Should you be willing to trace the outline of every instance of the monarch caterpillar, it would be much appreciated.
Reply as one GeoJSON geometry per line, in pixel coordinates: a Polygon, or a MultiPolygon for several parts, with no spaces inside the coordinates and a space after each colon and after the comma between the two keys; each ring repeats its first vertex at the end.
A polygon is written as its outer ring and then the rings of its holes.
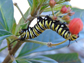
{"type": "MultiPolygon", "coordinates": [[[[36,22],[38,23],[33,26],[35,27],[28,27],[27,29],[23,29],[18,33],[20,33],[20,37],[22,40],[27,39],[31,39],[36,37],[40,35],[43,31],[47,29],[51,29],[51,30],[55,31],[64,38],[67,39],[71,34],[68,27],[67,27],[65,23],[63,23],[58,20],[52,20],[49,16],[45,16],[45,18],[43,18],[39,16],[40,17],[37,17],[38,22],[36,22]]],[[[72,37],[68,40],[71,41],[76,40],[78,37],[76,35],[72,35],[72,37]]]]}

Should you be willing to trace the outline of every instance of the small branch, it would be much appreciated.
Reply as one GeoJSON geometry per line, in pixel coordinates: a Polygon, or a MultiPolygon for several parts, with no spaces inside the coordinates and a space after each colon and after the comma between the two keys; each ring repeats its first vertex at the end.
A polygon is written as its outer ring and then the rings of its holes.
{"type": "Polygon", "coordinates": [[[31,40],[26,40],[28,39],[24,40],[24,42],[30,42],[39,44],[44,45],[48,46],[47,45],[47,44],[48,43],[39,41],[31,40]]]}
{"type": "Polygon", "coordinates": [[[39,44],[48,46],[49,47],[56,46],[61,44],[65,42],[70,39],[72,35],[70,36],[66,39],[66,40],[59,43],[53,44],[50,42],[46,43],[46,42],[37,41],[33,40],[27,40],[27,39],[23,41],[26,42],[30,42],[39,44]]]}
{"type": "Polygon", "coordinates": [[[48,43],[48,45],[47,43],[48,47],[56,46],[61,44],[65,42],[70,39],[72,35],[70,36],[66,39],[66,40],[56,44],[48,43]]]}
{"type": "Polygon", "coordinates": [[[59,14],[61,14],[59,10],[55,15],[58,16],[63,16],[59,14]]]}
{"type": "Polygon", "coordinates": [[[26,24],[27,22],[29,26],[30,24],[35,17],[34,17],[30,15],[29,15],[26,20],[26,24]]]}
{"type": "Polygon", "coordinates": [[[44,6],[49,5],[49,3],[48,3],[44,4],[41,5],[44,6]]]}
{"type": "MultiPolygon", "coordinates": [[[[39,16],[44,17],[47,15],[45,15],[40,15],[39,16]]],[[[39,17],[37,16],[39,15],[34,15],[36,16],[34,17],[39,17]]]]}
{"type": "Polygon", "coordinates": [[[37,10],[36,11],[36,6],[37,8],[35,1],[37,0],[33,0],[33,4],[31,14],[31,16],[34,16],[35,15],[37,10]]]}
{"type": "Polygon", "coordinates": [[[7,40],[7,44],[9,53],[9,55],[11,50],[10,39],[9,38],[5,39],[7,40]]]}
{"type": "Polygon", "coordinates": [[[15,53],[18,49],[23,43],[22,41],[18,41],[14,47],[10,52],[11,53],[7,55],[3,62],[4,63],[9,63],[10,59],[11,61],[10,55],[14,55],[15,53]]]}
{"type": "Polygon", "coordinates": [[[52,12],[53,17],[54,15],[53,8],[51,8],[52,12]]]}
{"type": "Polygon", "coordinates": [[[22,12],[17,4],[18,3],[14,3],[14,4],[17,8],[22,16],[22,17],[24,20],[25,22],[26,20],[22,12]]]}

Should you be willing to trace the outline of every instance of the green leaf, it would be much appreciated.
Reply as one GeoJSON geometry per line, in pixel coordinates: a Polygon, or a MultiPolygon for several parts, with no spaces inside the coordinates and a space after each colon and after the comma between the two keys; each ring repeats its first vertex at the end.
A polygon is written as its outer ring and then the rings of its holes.
{"type": "Polygon", "coordinates": [[[15,59],[19,62],[24,62],[27,61],[25,62],[30,61],[32,63],[56,63],[58,62],[50,58],[43,56],[24,56],[22,57],[18,57],[15,59]]]}
{"type": "Polygon", "coordinates": [[[12,29],[12,34],[16,35],[15,34],[17,24],[16,23],[14,18],[14,23],[12,29]]]}
{"type": "Polygon", "coordinates": [[[28,0],[28,2],[30,6],[31,8],[33,4],[33,0],[28,0]]]}
{"type": "MultiPolygon", "coordinates": [[[[45,5],[46,4],[50,3],[49,2],[49,0],[44,0],[45,1],[42,3],[44,6],[41,7],[41,10],[43,10],[50,5],[45,5]]],[[[42,1],[43,1],[43,0],[40,0],[42,1]]]]}
{"type": "Polygon", "coordinates": [[[57,54],[49,55],[45,55],[45,56],[57,61],[59,63],[81,63],[81,62],[78,57],[78,54],[76,53],[70,53],[66,54],[57,54]]]}
{"type": "MultiPolygon", "coordinates": [[[[63,5],[64,5],[68,6],[66,7],[71,6],[68,2],[63,2],[65,3],[58,4],[54,6],[53,10],[56,11],[60,10],[61,9],[63,5]]],[[[51,7],[49,7],[45,9],[44,12],[46,12],[51,11],[51,7]]]]}
{"type": "Polygon", "coordinates": [[[33,63],[27,60],[21,59],[19,59],[21,60],[16,60],[17,63],[33,63]]]}
{"type": "Polygon", "coordinates": [[[0,27],[1,25],[0,29],[6,29],[8,31],[12,31],[13,23],[14,23],[13,20],[14,19],[13,14],[14,16],[13,12],[14,12],[13,8],[13,4],[12,0],[0,0],[0,27]]]}
{"type": "Polygon", "coordinates": [[[5,30],[1,29],[0,30],[0,41],[12,35],[11,33],[5,30]]]}
{"type": "Polygon", "coordinates": [[[2,39],[0,42],[0,47],[2,43],[2,39]]]}
{"type": "Polygon", "coordinates": [[[1,47],[0,52],[4,50],[4,49],[8,47],[6,46],[2,48],[1,47]]]}

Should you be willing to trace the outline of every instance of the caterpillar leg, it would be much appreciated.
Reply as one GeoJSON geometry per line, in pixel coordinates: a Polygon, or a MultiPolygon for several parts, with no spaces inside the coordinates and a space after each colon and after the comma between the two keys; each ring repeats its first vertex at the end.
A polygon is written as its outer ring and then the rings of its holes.
{"type": "Polygon", "coordinates": [[[70,39],[69,41],[68,48],[70,45],[70,39]]]}
{"type": "Polygon", "coordinates": [[[37,21],[42,21],[44,19],[40,16],[38,16],[37,19],[37,21]]]}
{"type": "Polygon", "coordinates": [[[49,21],[53,21],[52,18],[50,18],[47,14],[47,17],[46,15],[44,19],[49,21]]]}
{"type": "Polygon", "coordinates": [[[77,44],[77,40],[75,40],[76,42],[77,44]]]}

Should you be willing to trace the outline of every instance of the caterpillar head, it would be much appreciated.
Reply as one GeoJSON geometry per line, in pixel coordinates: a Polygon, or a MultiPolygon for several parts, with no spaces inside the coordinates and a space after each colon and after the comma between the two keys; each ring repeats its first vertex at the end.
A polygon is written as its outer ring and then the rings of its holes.
{"type": "Polygon", "coordinates": [[[23,35],[24,30],[23,29],[19,31],[20,36],[22,33],[23,35]]]}
{"type": "Polygon", "coordinates": [[[26,29],[23,29],[19,31],[19,33],[20,35],[24,33],[25,30],[26,32],[26,29]]]}
{"type": "Polygon", "coordinates": [[[75,40],[79,37],[79,33],[78,35],[72,35],[72,37],[68,40],[72,41],[75,40]]]}
{"type": "Polygon", "coordinates": [[[21,40],[24,40],[25,38],[26,31],[25,33],[26,29],[23,29],[19,31],[20,36],[21,40]]]}

